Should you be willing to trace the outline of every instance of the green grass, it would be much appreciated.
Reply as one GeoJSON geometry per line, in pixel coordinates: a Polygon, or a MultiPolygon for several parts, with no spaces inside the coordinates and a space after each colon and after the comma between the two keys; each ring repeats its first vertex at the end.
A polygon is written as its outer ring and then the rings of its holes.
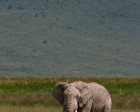
{"type": "Polygon", "coordinates": [[[111,94],[140,94],[140,79],[136,79],[118,78],[114,79],[114,78],[82,78],[60,78],[56,79],[50,78],[42,80],[43,78],[42,79],[36,78],[33,80],[27,80],[26,78],[22,80],[19,80],[15,78],[15,80],[8,80],[1,79],[0,82],[0,91],[1,95],[3,93],[50,93],[55,84],[60,81],[67,81],[72,82],[76,80],[84,80],[82,81],[88,82],[95,81],[106,87],[111,94]]]}
{"type": "Polygon", "coordinates": [[[30,82],[26,83],[22,82],[12,82],[4,83],[6,82],[1,82],[0,85],[0,93],[46,93],[51,92],[53,86],[54,85],[49,82],[30,82]]]}

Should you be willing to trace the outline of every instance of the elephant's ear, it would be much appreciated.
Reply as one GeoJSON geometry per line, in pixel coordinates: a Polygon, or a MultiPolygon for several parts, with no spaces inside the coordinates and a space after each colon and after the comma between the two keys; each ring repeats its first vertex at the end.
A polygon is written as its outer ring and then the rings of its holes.
{"type": "Polygon", "coordinates": [[[69,83],[65,82],[61,82],[57,84],[56,84],[54,88],[53,87],[52,95],[59,103],[63,105],[64,99],[63,93],[64,91],[64,86],[69,83]]]}
{"type": "Polygon", "coordinates": [[[92,93],[90,89],[87,88],[89,87],[84,87],[82,91],[81,90],[81,94],[78,101],[80,107],[84,107],[82,106],[84,105],[89,101],[92,96],[92,93]]]}

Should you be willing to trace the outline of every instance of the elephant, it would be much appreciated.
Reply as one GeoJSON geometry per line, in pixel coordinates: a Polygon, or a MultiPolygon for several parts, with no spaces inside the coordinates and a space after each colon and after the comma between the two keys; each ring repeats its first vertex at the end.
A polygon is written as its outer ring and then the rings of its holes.
{"type": "Polygon", "coordinates": [[[112,103],[110,95],[107,89],[101,85],[95,82],[86,83],[86,82],[79,81],[75,81],[71,83],[65,82],[60,82],[55,85],[52,91],[52,95],[63,107],[63,112],[111,112],[111,107],[112,103]]]}

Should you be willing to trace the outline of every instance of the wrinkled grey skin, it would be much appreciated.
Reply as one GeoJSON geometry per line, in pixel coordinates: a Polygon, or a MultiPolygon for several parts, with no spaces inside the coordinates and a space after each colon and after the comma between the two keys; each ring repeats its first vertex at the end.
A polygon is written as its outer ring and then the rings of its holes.
{"type": "Polygon", "coordinates": [[[63,111],[66,112],[111,112],[111,99],[110,95],[106,89],[102,86],[97,83],[93,82],[89,83],[85,83],[81,81],[76,81],[72,83],[67,84],[69,83],[65,82],[61,82],[55,85],[52,92],[53,97],[63,106],[63,111]]]}

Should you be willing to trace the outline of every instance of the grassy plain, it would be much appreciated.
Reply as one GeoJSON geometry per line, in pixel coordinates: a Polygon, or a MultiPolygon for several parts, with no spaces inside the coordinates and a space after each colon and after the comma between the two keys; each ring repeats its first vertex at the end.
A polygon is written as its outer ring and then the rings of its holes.
{"type": "Polygon", "coordinates": [[[99,83],[107,88],[111,94],[140,94],[140,78],[67,78],[63,77],[65,78],[0,78],[0,93],[23,93],[49,93],[53,90],[52,89],[56,83],[63,81],[71,82],[79,80],[87,82],[91,82],[94,81],[99,83]]]}
{"type": "Polygon", "coordinates": [[[37,105],[41,106],[45,106],[50,108],[52,106],[56,106],[56,107],[60,106],[53,98],[51,95],[52,88],[53,88],[55,84],[61,81],[65,81],[72,82],[77,80],[81,80],[86,82],[90,82],[94,81],[99,83],[105,86],[109,91],[111,95],[113,104],[113,109],[140,109],[140,79],[138,78],[0,78],[0,104],[2,105],[21,106],[29,106],[33,107],[37,105]]]}

